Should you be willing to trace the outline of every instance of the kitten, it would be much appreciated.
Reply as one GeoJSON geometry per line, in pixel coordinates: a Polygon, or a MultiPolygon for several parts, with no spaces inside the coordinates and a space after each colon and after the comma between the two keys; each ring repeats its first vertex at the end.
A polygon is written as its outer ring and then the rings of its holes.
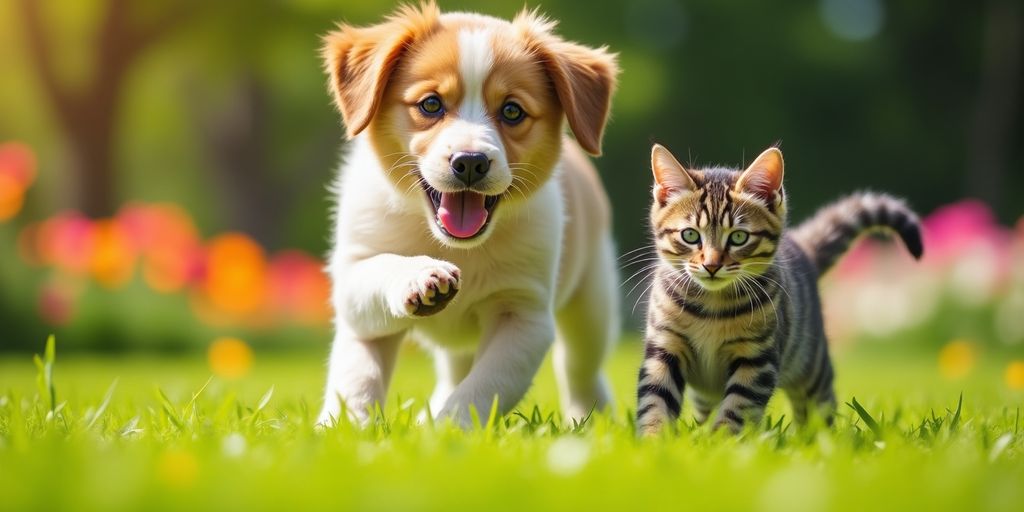
{"type": "Polygon", "coordinates": [[[834,375],[826,341],[816,280],[837,260],[860,233],[877,227],[896,232],[915,259],[923,254],[918,216],[901,201],[885,194],[858,193],[827,206],[808,221],[787,233],[782,151],[773,147],[763,152],[745,171],[717,168],[687,171],[664,146],[653,146],[652,164],[655,180],[651,222],[658,259],[650,294],[645,341],[645,357],[639,373],[637,425],[640,434],[658,433],[665,424],[673,425],[681,410],[684,389],[688,383],[699,424],[705,422],[713,407],[719,407],[712,427],[740,431],[746,422],[758,422],[776,387],[787,391],[797,423],[806,423],[809,408],[821,414],[829,423],[837,405],[833,389],[834,375]]]}

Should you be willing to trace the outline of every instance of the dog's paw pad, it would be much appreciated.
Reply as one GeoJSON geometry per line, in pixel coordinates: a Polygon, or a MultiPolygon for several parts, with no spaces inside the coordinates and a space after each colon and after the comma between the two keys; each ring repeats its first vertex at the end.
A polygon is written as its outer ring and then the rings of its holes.
{"type": "Polygon", "coordinates": [[[442,264],[434,267],[423,269],[410,285],[405,298],[404,305],[405,312],[411,316],[429,316],[442,311],[455,296],[460,286],[460,274],[458,268],[448,264],[442,264]]]}

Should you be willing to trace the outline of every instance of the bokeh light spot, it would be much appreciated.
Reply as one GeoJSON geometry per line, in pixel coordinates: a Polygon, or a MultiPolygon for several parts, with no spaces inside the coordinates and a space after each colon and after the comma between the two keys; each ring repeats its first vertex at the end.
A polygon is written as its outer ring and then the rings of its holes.
{"type": "Polygon", "coordinates": [[[228,379],[238,379],[248,374],[254,358],[252,349],[242,340],[232,337],[222,337],[215,340],[210,346],[208,352],[208,359],[211,370],[217,376],[228,379]]]}
{"type": "Polygon", "coordinates": [[[961,379],[969,375],[974,368],[977,360],[977,351],[974,343],[966,340],[953,340],[943,347],[940,351],[938,360],[940,373],[945,378],[953,380],[961,379]]]}
{"type": "Polygon", "coordinates": [[[180,489],[189,488],[196,482],[199,471],[198,461],[194,455],[188,452],[175,450],[162,453],[157,461],[156,474],[158,479],[170,487],[180,489]]]}
{"type": "Polygon", "coordinates": [[[73,283],[58,279],[42,285],[39,293],[38,304],[38,312],[41,318],[50,325],[61,326],[68,324],[74,317],[78,292],[73,283]]]}
{"type": "Polygon", "coordinates": [[[1006,384],[1011,390],[1018,391],[1024,391],[1024,361],[1018,360],[1010,362],[1005,371],[1005,380],[1006,384]]]}
{"type": "Polygon", "coordinates": [[[828,29],[835,35],[841,39],[849,41],[864,41],[875,37],[881,30],[884,19],[884,7],[880,0],[822,0],[820,6],[822,20],[828,29]]]}

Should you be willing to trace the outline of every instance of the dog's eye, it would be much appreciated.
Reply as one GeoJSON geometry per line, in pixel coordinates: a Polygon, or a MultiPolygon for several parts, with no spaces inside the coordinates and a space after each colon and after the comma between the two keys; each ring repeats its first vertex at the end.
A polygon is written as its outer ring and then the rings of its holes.
{"type": "Polygon", "coordinates": [[[435,95],[432,95],[423,100],[419,104],[419,109],[425,116],[432,117],[438,116],[444,113],[444,108],[441,99],[435,95]]]}
{"type": "Polygon", "coordinates": [[[734,246],[742,246],[748,241],[749,237],[749,232],[741,230],[736,230],[731,233],[729,237],[729,243],[734,246]]]}
{"type": "Polygon", "coordinates": [[[525,113],[520,105],[514,102],[510,101],[504,104],[501,109],[501,117],[506,123],[513,124],[517,124],[525,117],[525,113]]]}
{"type": "Polygon", "coordinates": [[[695,230],[691,228],[688,228],[682,231],[681,236],[684,242],[691,244],[697,244],[700,240],[700,234],[695,230]]]}

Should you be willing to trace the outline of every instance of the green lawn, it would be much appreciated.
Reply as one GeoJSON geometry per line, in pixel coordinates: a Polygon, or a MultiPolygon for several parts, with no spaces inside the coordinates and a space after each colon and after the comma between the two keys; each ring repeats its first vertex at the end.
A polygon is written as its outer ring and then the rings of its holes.
{"type": "Polygon", "coordinates": [[[297,510],[314,506],[378,510],[622,509],[838,510],[1020,510],[1024,503],[1024,445],[1020,428],[1024,393],[1009,390],[1003,380],[1004,361],[983,358],[967,378],[955,381],[940,378],[935,354],[880,347],[837,355],[838,393],[844,403],[856,398],[866,411],[861,416],[844,404],[834,429],[798,430],[788,425],[786,400],[778,396],[770,405],[771,422],[732,438],[684,423],[678,436],[636,441],[628,416],[640,350],[636,343],[625,343],[608,365],[620,404],[615,416],[597,416],[577,430],[546,419],[557,406],[550,368],[545,368],[517,414],[468,433],[445,426],[416,426],[415,417],[432,384],[429,361],[412,348],[403,354],[384,417],[375,428],[360,431],[346,425],[323,434],[312,429],[324,373],[323,354],[258,353],[249,376],[237,381],[210,380],[205,357],[57,357],[53,374],[58,412],[50,414],[47,394],[38,392],[36,369],[30,357],[0,357],[0,510],[126,510],[257,509],[297,510]]]}

